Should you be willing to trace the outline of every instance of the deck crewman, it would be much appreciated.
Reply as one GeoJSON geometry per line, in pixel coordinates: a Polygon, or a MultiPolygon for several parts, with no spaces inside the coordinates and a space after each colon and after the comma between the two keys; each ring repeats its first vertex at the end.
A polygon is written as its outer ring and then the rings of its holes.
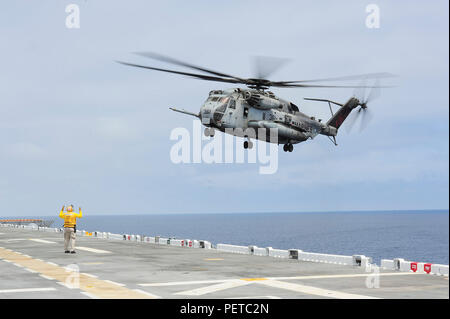
{"type": "Polygon", "coordinates": [[[80,206],[79,209],[79,213],[75,213],[73,210],[73,205],[69,205],[64,213],[64,204],[60,212],[59,217],[64,219],[64,247],[65,253],[70,253],[75,254],[75,242],[76,234],[75,236],[76,230],[76,218],[82,218],[82,211],[80,206]]]}

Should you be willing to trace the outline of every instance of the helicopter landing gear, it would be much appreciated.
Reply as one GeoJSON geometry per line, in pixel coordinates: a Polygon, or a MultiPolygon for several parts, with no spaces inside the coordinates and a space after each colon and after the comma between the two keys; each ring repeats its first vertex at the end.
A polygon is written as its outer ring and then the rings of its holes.
{"type": "Polygon", "coordinates": [[[244,141],[243,145],[244,147],[244,149],[252,149],[253,147],[253,142],[249,141],[244,141]]]}
{"type": "Polygon", "coordinates": [[[284,144],[283,146],[283,150],[286,152],[292,152],[293,150],[293,145],[289,143],[288,144],[284,144]]]}
{"type": "Polygon", "coordinates": [[[215,133],[215,130],[212,128],[207,128],[209,127],[205,128],[204,133],[205,136],[208,137],[214,137],[215,133]]]}

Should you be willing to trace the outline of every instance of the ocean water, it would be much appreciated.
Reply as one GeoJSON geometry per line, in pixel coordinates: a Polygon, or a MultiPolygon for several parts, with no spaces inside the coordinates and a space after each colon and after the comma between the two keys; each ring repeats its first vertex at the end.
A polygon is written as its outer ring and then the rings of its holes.
{"type": "MultiPolygon", "coordinates": [[[[300,249],[304,251],[347,255],[360,254],[372,257],[374,262],[379,263],[381,259],[403,258],[407,260],[449,264],[449,211],[377,211],[373,212],[286,213],[240,213],[218,214],[116,215],[91,215],[87,212],[78,222],[77,228],[92,231],[106,231],[114,233],[140,234],[142,235],[207,240],[214,244],[223,243],[241,245],[255,245],[261,247],[270,247],[282,249],[300,249]]],[[[61,223],[58,217],[52,227],[59,227],[61,223]]]]}

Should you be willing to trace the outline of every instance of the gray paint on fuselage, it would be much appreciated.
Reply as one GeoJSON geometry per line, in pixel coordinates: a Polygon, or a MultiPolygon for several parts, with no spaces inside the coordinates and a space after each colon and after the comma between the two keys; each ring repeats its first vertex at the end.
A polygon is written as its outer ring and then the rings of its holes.
{"type": "MultiPolygon", "coordinates": [[[[249,121],[271,121],[288,128],[302,133],[304,137],[298,140],[294,140],[288,136],[283,136],[279,131],[278,140],[278,144],[290,143],[295,144],[303,141],[309,138],[313,138],[319,134],[324,124],[312,119],[305,114],[296,110],[292,107],[290,102],[271,95],[269,96],[275,99],[280,103],[280,108],[262,109],[250,105],[245,99],[244,95],[247,91],[254,93],[261,94],[260,91],[249,89],[233,89],[229,90],[224,90],[212,91],[210,95],[201,108],[200,115],[202,122],[205,126],[213,127],[225,133],[225,128],[239,129],[246,130],[249,126],[249,121]],[[214,113],[226,102],[227,106],[222,117],[219,121],[214,121],[214,113]],[[213,119],[209,124],[205,124],[203,117],[213,119]],[[235,109],[230,107],[230,99],[235,100],[235,109]],[[243,114],[246,108],[248,112],[247,115],[243,114]]],[[[262,137],[255,137],[261,139],[266,140],[266,136],[262,137]]]]}

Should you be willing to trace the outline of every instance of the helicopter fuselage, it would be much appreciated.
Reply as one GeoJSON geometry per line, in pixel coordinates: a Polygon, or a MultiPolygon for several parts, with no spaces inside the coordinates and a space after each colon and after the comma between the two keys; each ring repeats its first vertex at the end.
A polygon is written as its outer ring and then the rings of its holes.
{"type": "Polygon", "coordinates": [[[272,81],[267,78],[268,72],[258,72],[258,78],[245,78],[227,74],[198,66],[152,52],[140,52],[139,55],[175,65],[185,67],[200,73],[186,72],[126,62],[117,61],[121,64],[139,68],[174,74],[182,75],[203,80],[225,83],[242,84],[247,85],[247,89],[212,90],[197,115],[189,111],[170,108],[174,111],[197,117],[206,126],[205,135],[214,136],[215,129],[226,133],[249,139],[244,142],[244,148],[252,148],[251,138],[284,145],[282,150],[292,152],[293,145],[313,138],[319,134],[329,137],[336,146],[337,131],[354,108],[360,107],[357,114],[367,119],[367,102],[379,95],[379,91],[371,91],[367,97],[358,98],[352,97],[344,104],[325,99],[311,98],[304,98],[310,100],[328,102],[332,116],[325,124],[301,112],[295,104],[277,97],[267,89],[271,87],[288,88],[306,88],[310,87],[319,88],[381,88],[378,84],[374,86],[358,85],[337,85],[321,84],[316,82],[339,81],[344,81],[360,79],[365,81],[370,78],[376,78],[378,83],[380,78],[394,76],[389,73],[373,73],[349,76],[296,81],[272,81]],[[339,105],[340,109],[334,115],[330,104],[339,105]],[[276,138],[272,138],[275,131],[276,138]]]}
{"type": "Polygon", "coordinates": [[[269,142],[281,144],[296,144],[313,138],[319,134],[333,136],[337,133],[336,129],[299,111],[298,107],[292,103],[277,97],[271,92],[267,91],[252,89],[238,89],[216,90],[210,92],[209,96],[205,102],[201,107],[199,117],[203,125],[230,134],[243,137],[260,139],[269,142]],[[277,139],[274,141],[268,137],[270,129],[277,129],[277,139]],[[258,134],[258,128],[265,128],[265,135],[258,134]],[[253,137],[249,135],[253,133],[253,137]]]}

